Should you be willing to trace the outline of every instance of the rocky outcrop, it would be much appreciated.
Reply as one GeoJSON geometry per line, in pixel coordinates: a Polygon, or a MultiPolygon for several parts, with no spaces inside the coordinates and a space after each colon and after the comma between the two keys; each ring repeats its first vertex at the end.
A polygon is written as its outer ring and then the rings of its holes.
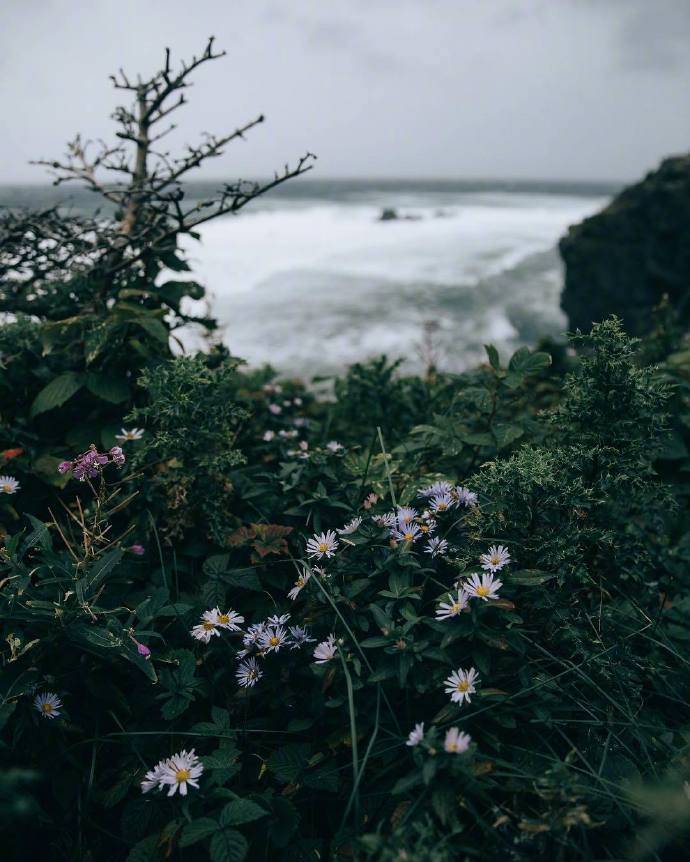
{"type": "Polygon", "coordinates": [[[613,313],[621,317],[628,332],[641,335],[651,327],[652,311],[666,293],[685,321],[690,321],[690,155],[665,159],[657,170],[649,174],[640,182],[625,189],[601,212],[570,228],[558,246],[565,265],[565,285],[560,304],[569,318],[571,327],[589,331],[592,322],[601,320],[613,313]]]}

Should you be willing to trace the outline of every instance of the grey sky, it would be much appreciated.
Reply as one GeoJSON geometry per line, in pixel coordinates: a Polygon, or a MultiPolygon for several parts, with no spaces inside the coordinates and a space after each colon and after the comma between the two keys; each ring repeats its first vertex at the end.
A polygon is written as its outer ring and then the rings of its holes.
{"type": "Polygon", "coordinates": [[[30,158],[60,156],[64,142],[78,130],[91,137],[109,137],[111,126],[107,116],[115,101],[106,76],[120,65],[133,72],[154,70],[166,44],[179,56],[201,50],[206,36],[213,34],[229,56],[199,71],[177,141],[193,140],[200,130],[223,132],[263,111],[269,121],[210,167],[205,176],[264,175],[308,149],[319,154],[319,176],[397,176],[625,179],[640,175],[669,153],[690,150],[690,0],[199,0],[2,0],[0,12],[0,102],[5,122],[0,139],[0,181],[41,181],[41,169],[26,165],[30,158]]]}

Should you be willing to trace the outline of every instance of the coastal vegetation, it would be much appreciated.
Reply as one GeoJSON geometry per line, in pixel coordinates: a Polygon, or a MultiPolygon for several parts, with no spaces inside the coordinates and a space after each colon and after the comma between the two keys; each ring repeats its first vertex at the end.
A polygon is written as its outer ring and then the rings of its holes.
{"type": "Polygon", "coordinates": [[[159,151],[168,115],[183,106],[191,74],[219,56],[211,39],[201,56],[176,68],[167,53],[163,69],[144,82],[120,72],[113,82],[135,102],[116,111],[118,144],[93,148],[77,137],[64,162],[49,162],[58,182],[81,181],[109,203],[111,216],[77,216],[58,210],[5,213],[0,226],[0,362],[0,621],[2,628],[0,812],[4,857],[131,862],[356,859],[366,861],[679,859],[690,827],[690,720],[688,655],[690,594],[690,350],[674,309],[663,303],[650,333],[634,340],[613,316],[561,343],[545,342],[504,357],[487,345],[485,363],[461,375],[432,366],[412,378],[386,357],[354,365],[331,383],[326,396],[267,367],[251,370],[214,339],[215,320],[192,312],[205,293],[191,274],[178,240],[210,218],[237,212],[258,196],[310,169],[309,153],[266,183],[232,183],[210,200],[186,202],[182,179],[262,119],[175,156],[159,151]],[[191,355],[181,348],[180,329],[191,325],[208,333],[206,349],[191,355]]]}

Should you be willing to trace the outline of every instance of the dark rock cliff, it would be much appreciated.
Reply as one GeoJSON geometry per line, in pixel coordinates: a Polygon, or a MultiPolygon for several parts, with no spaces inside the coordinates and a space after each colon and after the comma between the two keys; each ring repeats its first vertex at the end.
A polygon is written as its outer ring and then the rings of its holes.
{"type": "Polygon", "coordinates": [[[613,313],[622,318],[628,331],[637,335],[648,331],[652,321],[651,311],[667,293],[672,304],[686,321],[690,321],[690,154],[664,160],[656,171],[649,174],[640,182],[625,189],[601,212],[572,227],[558,245],[566,268],[561,304],[569,319],[571,328],[589,329],[592,322],[601,320],[613,313]]]}

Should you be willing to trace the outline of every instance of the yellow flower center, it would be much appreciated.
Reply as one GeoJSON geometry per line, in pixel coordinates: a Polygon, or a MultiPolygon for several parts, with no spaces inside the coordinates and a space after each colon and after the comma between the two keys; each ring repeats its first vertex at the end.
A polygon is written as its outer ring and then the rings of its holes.
{"type": "Polygon", "coordinates": [[[420,527],[420,531],[424,533],[426,533],[429,531],[429,527],[426,525],[421,525],[420,527]]]}
{"type": "Polygon", "coordinates": [[[12,489],[11,485],[8,483],[3,483],[2,487],[2,491],[6,493],[10,493],[12,489]]]}
{"type": "Polygon", "coordinates": [[[190,772],[185,767],[176,771],[175,776],[177,782],[180,783],[186,782],[190,777],[190,772]]]}
{"type": "Polygon", "coordinates": [[[455,742],[449,742],[447,745],[447,749],[449,752],[453,752],[457,751],[459,745],[455,742]]]}
{"type": "Polygon", "coordinates": [[[407,541],[412,541],[414,538],[414,534],[410,532],[408,532],[404,534],[404,539],[407,541]]]}
{"type": "Polygon", "coordinates": [[[229,615],[227,614],[220,614],[218,618],[219,623],[224,624],[228,624],[229,622],[229,615]]]}
{"type": "Polygon", "coordinates": [[[468,681],[466,680],[462,680],[458,682],[456,687],[459,692],[466,692],[468,691],[470,686],[468,681]]]}
{"type": "Polygon", "coordinates": [[[205,631],[209,631],[214,629],[215,627],[213,623],[207,620],[202,623],[202,626],[205,631]]]}
{"type": "Polygon", "coordinates": [[[270,646],[274,647],[279,645],[280,643],[280,638],[274,635],[270,638],[269,642],[270,646]]]}
{"type": "Polygon", "coordinates": [[[42,704],[41,708],[43,712],[43,713],[48,714],[52,713],[54,709],[53,705],[47,702],[42,704]]]}
{"type": "Polygon", "coordinates": [[[451,605],[451,606],[450,610],[452,614],[458,614],[462,609],[461,605],[459,603],[455,602],[451,605]]]}
{"type": "Polygon", "coordinates": [[[494,566],[498,566],[501,562],[501,558],[497,555],[492,555],[490,559],[491,564],[494,566]]]}
{"type": "Polygon", "coordinates": [[[476,587],[476,591],[477,595],[484,597],[490,595],[490,591],[489,587],[483,585],[476,587]]]}
{"type": "Polygon", "coordinates": [[[437,506],[437,510],[439,511],[443,511],[447,509],[447,504],[443,503],[439,503],[437,506]]]}
{"type": "Polygon", "coordinates": [[[326,553],[329,549],[329,548],[328,544],[322,542],[322,543],[319,544],[318,548],[321,553],[326,553]]]}
{"type": "Polygon", "coordinates": [[[295,586],[299,589],[303,588],[306,582],[304,578],[300,576],[296,582],[295,586]]]}

